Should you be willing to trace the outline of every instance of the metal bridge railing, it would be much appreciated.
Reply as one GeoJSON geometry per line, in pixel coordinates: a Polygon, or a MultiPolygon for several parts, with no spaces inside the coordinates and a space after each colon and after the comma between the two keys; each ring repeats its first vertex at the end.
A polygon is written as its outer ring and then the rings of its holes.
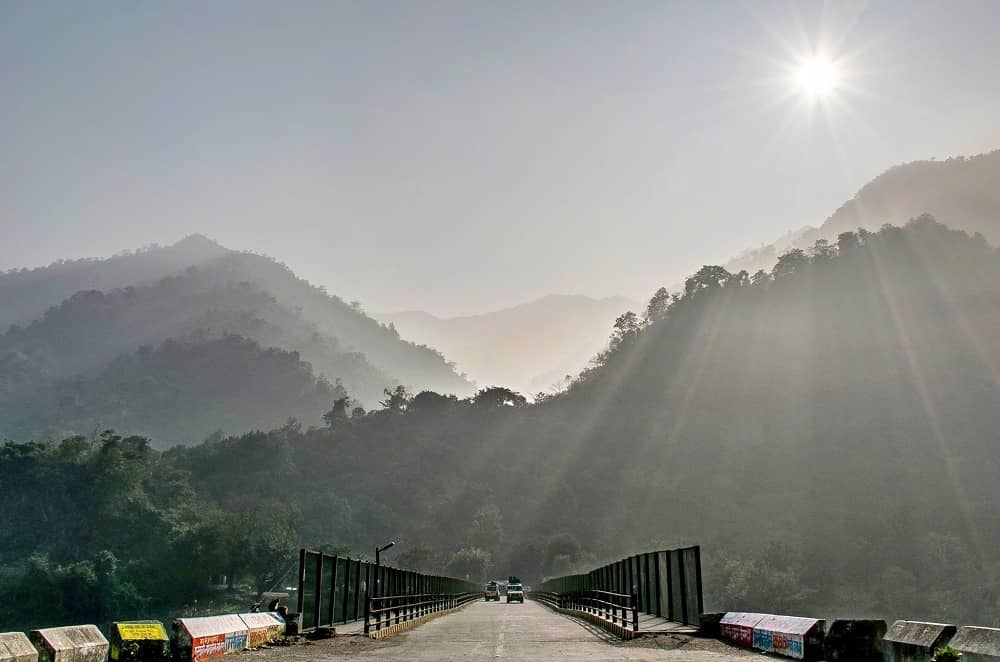
{"type": "Polygon", "coordinates": [[[628,596],[638,611],[688,625],[699,625],[699,615],[703,610],[701,556],[699,546],[678,549],[655,551],[631,556],[595,569],[587,573],[551,578],[539,585],[533,595],[541,601],[563,600],[572,595],[580,596],[595,591],[618,595],[628,596]]]}
{"type": "Polygon", "coordinates": [[[534,591],[529,594],[530,598],[557,608],[575,610],[596,615],[607,621],[630,629],[634,632],[638,631],[639,613],[637,596],[598,590],[585,590],[562,594],[542,591],[534,591]]]}
{"type": "MultiPolygon", "coordinates": [[[[301,615],[300,633],[309,633],[366,618],[369,598],[388,599],[380,596],[391,596],[396,599],[404,598],[411,602],[422,596],[459,596],[482,589],[481,585],[464,580],[424,574],[302,548],[299,560],[298,611],[301,615]]],[[[388,604],[380,604],[376,607],[383,610],[388,604]]]]}
{"type": "Polygon", "coordinates": [[[442,611],[458,607],[469,602],[482,599],[484,595],[482,592],[468,592],[457,594],[430,594],[369,597],[366,604],[364,628],[364,634],[370,634],[392,625],[397,625],[442,611]]]}

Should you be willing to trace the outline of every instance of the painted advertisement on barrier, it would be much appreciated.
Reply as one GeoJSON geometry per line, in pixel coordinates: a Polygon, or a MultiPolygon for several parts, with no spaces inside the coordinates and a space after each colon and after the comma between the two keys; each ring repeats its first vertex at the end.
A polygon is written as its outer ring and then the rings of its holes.
{"type": "Polygon", "coordinates": [[[168,638],[163,625],[157,621],[138,621],[136,622],[117,622],[112,625],[122,640],[157,640],[164,641],[168,638]]]}
{"type": "Polygon", "coordinates": [[[802,659],[804,655],[804,640],[802,636],[771,632],[757,629],[753,631],[753,647],[763,651],[770,652],[797,659],[802,659]]]}
{"type": "Polygon", "coordinates": [[[257,648],[280,638],[285,633],[285,622],[281,616],[272,612],[253,613],[241,614],[240,617],[248,629],[248,643],[250,648],[257,648]]]}
{"type": "Polygon", "coordinates": [[[180,644],[181,658],[195,662],[201,662],[230,653],[238,652],[247,648],[249,636],[248,628],[241,618],[235,615],[188,618],[177,619],[183,633],[180,644]]]}
{"type": "Polygon", "coordinates": [[[223,634],[209,635],[192,639],[192,652],[191,659],[195,662],[200,662],[224,655],[226,651],[225,641],[227,637],[223,634]]]}
{"type": "Polygon", "coordinates": [[[756,624],[753,634],[753,647],[763,651],[773,653],[795,659],[804,659],[810,634],[823,627],[824,621],[809,618],[773,615],[767,615],[756,624]]]}
{"type": "Polygon", "coordinates": [[[720,622],[720,634],[722,638],[742,646],[749,647],[754,647],[754,627],[764,618],[764,614],[736,612],[727,612],[720,622]]]}
{"type": "Polygon", "coordinates": [[[169,659],[169,645],[167,633],[162,623],[158,621],[134,621],[130,622],[113,622],[110,633],[110,659],[114,662],[164,662],[169,659]]]}

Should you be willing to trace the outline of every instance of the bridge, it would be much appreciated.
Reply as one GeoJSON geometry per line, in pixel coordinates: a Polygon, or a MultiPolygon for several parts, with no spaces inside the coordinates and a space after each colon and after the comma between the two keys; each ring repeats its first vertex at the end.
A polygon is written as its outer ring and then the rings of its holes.
{"type": "MultiPolygon", "coordinates": [[[[458,609],[470,602],[484,599],[483,585],[465,580],[424,574],[303,549],[299,557],[297,631],[305,634],[333,632],[335,625],[363,621],[363,633],[375,638],[391,635],[458,609]]],[[[690,631],[698,627],[703,605],[700,547],[695,546],[682,549],[657,551],[634,555],[581,574],[552,578],[526,592],[528,597],[548,605],[550,609],[582,618],[626,640],[652,632],[690,631]]]]}
{"type": "Polygon", "coordinates": [[[793,659],[864,662],[931,662],[954,648],[969,662],[1000,662],[1000,629],[898,620],[889,628],[884,620],[846,619],[826,620],[809,617],[741,612],[703,613],[701,556],[699,547],[636,554],[581,574],[552,578],[530,589],[527,603],[485,602],[483,586],[465,580],[419,573],[303,549],[299,554],[298,613],[277,611],[176,618],[167,629],[160,621],[132,621],[104,624],[104,631],[92,624],[32,630],[29,637],[19,632],[0,633],[0,662],[203,662],[237,653],[264,662],[301,662],[329,659],[469,660],[488,659],[548,660],[672,660],[679,662],[750,659],[763,652],[793,659]],[[292,644],[273,649],[270,644],[292,644]]]}
{"type": "Polygon", "coordinates": [[[459,579],[428,575],[307,550],[301,550],[298,594],[299,632],[310,636],[355,634],[380,643],[341,643],[325,645],[323,656],[373,657],[400,656],[406,659],[562,659],[576,657],[607,659],[624,656],[630,659],[729,659],[750,654],[717,642],[701,642],[702,648],[713,646],[721,650],[686,650],[681,658],[675,651],[665,657],[657,636],[681,642],[696,632],[703,606],[700,548],[692,547],[633,555],[582,574],[553,578],[527,591],[527,603],[485,602],[482,585],[459,579]],[[625,651],[620,648],[633,639],[637,641],[625,651]],[[638,642],[650,637],[651,647],[638,642]]]}
{"type": "Polygon", "coordinates": [[[337,627],[338,637],[316,642],[312,645],[254,652],[252,662],[310,662],[331,659],[440,661],[445,660],[586,660],[593,662],[604,660],[660,660],[678,662],[719,662],[723,660],[760,659],[759,653],[739,649],[715,640],[686,637],[645,637],[626,641],[578,617],[557,612],[540,602],[528,599],[524,604],[476,601],[452,613],[425,623],[409,631],[382,639],[366,638],[358,626],[337,627]],[[343,633],[352,633],[358,636],[339,636],[343,633]]]}

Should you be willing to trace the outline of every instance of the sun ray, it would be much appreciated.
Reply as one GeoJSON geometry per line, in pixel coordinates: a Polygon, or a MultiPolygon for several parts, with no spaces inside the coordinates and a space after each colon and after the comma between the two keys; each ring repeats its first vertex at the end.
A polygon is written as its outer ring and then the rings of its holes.
{"type": "Polygon", "coordinates": [[[895,338],[899,345],[909,373],[910,382],[916,393],[933,441],[937,444],[943,469],[955,498],[956,505],[960,514],[965,535],[972,544],[976,560],[981,568],[987,567],[987,559],[982,538],[975,523],[970,502],[956,463],[956,450],[951,444],[941,425],[941,419],[921,364],[920,355],[915,346],[900,309],[900,305],[887,285],[891,280],[885,271],[879,245],[873,245],[870,252],[871,262],[877,281],[876,285],[892,321],[895,338]]]}

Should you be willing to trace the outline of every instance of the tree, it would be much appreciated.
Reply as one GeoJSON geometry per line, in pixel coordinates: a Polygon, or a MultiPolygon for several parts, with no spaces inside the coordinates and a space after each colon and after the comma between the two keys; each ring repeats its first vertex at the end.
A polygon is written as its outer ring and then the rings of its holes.
{"type": "Polygon", "coordinates": [[[484,408],[515,407],[523,406],[527,403],[527,399],[519,393],[505,387],[493,386],[492,387],[481,389],[473,398],[472,402],[474,406],[484,408]]]}
{"type": "Polygon", "coordinates": [[[660,287],[654,294],[647,306],[644,316],[647,323],[652,323],[666,316],[671,303],[671,298],[669,293],[664,287],[660,287]]]}
{"type": "Polygon", "coordinates": [[[829,243],[829,241],[825,239],[817,239],[809,252],[809,255],[814,262],[828,261],[837,255],[837,248],[829,243]]]}
{"type": "Polygon", "coordinates": [[[229,556],[230,576],[249,579],[257,592],[264,592],[286,570],[294,556],[298,541],[297,526],[302,514],[297,505],[270,499],[247,498],[233,505],[227,518],[233,525],[229,556]]]}
{"type": "Polygon", "coordinates": [[[809,256],[801,249],[796,248],[780,256],[777,263],[772,271],[775,278],[782,278],[790,276],[800,271],[803,267],[809,263],[809,256]]]}
{"type": "Polygon", "coordinates": [[[613,326],[613,331],[611,341],[611,345],[614,349],[628,340],[637,336],[641,328],[637,315],[633,311],[628,311],[617,318],[613,326]]]}
{"type": "Polygon", "coordinates": [[[394,413],[404,413],[407,409],[412,398],[406,389],[403,385],[398,385],[391,392],[388,388],[384,389],[384,394],[388,397],[383,401],[379,403],[388,411],[394,413]]]}
{"type": "Polygon", "coordinates": [[[348,416],[348,409],[352,399],[346,396],[334,400],[332,408],[323,415],[323,419],[329,427],[333,427],[338,423],[347,420],[348,416]]]}
{"type": "Polygon", "coordinates": [[[860,246],[861,244],[858,234],[848,231],[839,234],[837,240],[837,247],[840,255],[846,255],[860,246]]]}
{"type": "Polygon", "coordinates": [[[408,411],[415,413],[438,413],[446,409],[457,402],[457,398],[454,395],[446,396],[433,391],[425,390],[417,394],[409,404],[408,411]]]}
{"type": "Polygon", "coordinates": [[[558,576],[571,573],[580,562],[583,556],[582,548],[578,540],[572,535],[568,533],[562,533],[552,537],[546,545],[543,563],[544,572],[549,576],[558,576]]]}
{"type": "Polygon", "coordinates": [[[751,276],[750,281],[752,285],[759,286],[768,281],[770,277],[769,274],[762,269],[760,269],[751,276]]]}
{"type": "Polygon", "coordinates": [[[714,290],[723,287],[734,276],[723,267],[711,265],[705,265],[697,272],[685,281],[685,295],[690,296],[702,290],[714,290]]]}
{"type": "Polygon", "coordinates": [[[419,544],[412,547],[409,547],[397,555],[396,559],[399,567],[409,570],[420,572],[430,573],[439,570],[438,561],[438,555],[430,546],[419,544]]]}
{"type": "Polygon", "coordinates": [[[460,549],[453,554],[447,566],[447,573],[452,576],[478,582],[485,582],[492,568],[492,558],[489,552],[475,547],[466,547],[460,549]]]}
{"type": "Polygon", "coordinates": [[[480,548],[491,552],[495,552],[500,542],[504,539],[501,513],[495,505],[488,505],[479,509],[476,513],[471,524],[466,532],[466,538],[467,546],[473,548],[480,548]]]}

